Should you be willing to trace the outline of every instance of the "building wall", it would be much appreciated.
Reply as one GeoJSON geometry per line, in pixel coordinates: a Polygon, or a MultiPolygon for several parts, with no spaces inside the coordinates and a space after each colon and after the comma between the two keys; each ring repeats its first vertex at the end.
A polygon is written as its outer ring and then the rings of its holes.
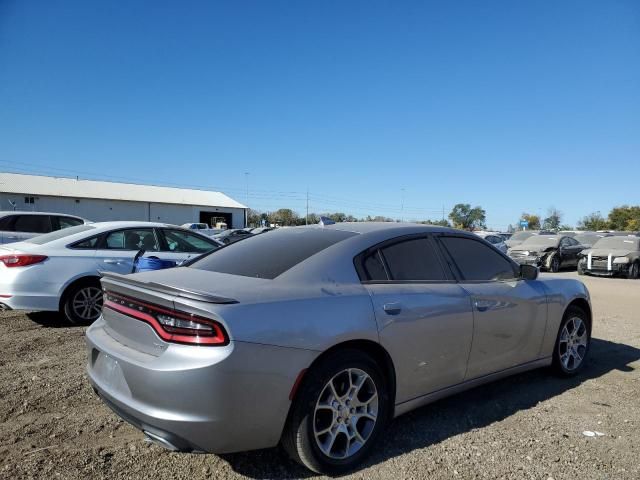
{"type": "Polygon", "coordinates": [[[203,206],[165,204],[111,200],[89,199],[77,199],[64,197],[34,196],[34,204],[25,203],[25,195],[9,194],[0,192],[0,211],[7,211],[13,209],[8,200],[15,201],[17,210],[55,212],[76,215],[96,222],[101,221],[130,220],[163,222],[180,225],[186,223],[199,222],[200,211],[228,213],[232,213],[233,223],[230,228],[244,228],[244,209],[203,206]]]}

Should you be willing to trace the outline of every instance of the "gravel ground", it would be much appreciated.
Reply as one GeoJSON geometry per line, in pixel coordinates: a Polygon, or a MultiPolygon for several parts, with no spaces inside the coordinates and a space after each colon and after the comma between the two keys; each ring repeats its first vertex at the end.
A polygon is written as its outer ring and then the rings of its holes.
{"type": "MultiPolygon", "coordinates": [[[[370,462],[348,478],[419,478],[442,479],[460,478],[589,479],[640,479],[640,373],[640,282],[620,279],[584,278],[593,296],[595,319],[591,357],[581,376],[568,380],[555,378],[543,370],[527,373],[455,396],[395,419],[370,462]],[[604,435],[584,436],[583,431],[600,432],[604,435]]],[[[129,479],[164,478],[310,478],[310,473],[290,461],[280,449],[275,449],[223,456],[175,454],[145,442],[142,434],[119,419],[96,398],[87,382],[85,372],[84,328],[66,326],[55,315],[0,312],[0,478],[125,478],[129,479]]],[[[564,273],[560,276],[575,277],[576,273],[564,273]]]]}

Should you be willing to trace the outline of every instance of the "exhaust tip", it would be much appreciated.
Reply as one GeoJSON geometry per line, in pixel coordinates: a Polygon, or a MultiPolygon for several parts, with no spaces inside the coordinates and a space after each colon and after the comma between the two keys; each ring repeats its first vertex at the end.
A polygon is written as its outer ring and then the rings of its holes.
{"type": "Polygon", "coordinates": [[[164,448],[174,452],[179,451],[179,448],[174,445],[164,438],[160,436],[145,430],[142,430],[146,437],[144,440],[158,445],[164,448]]]}

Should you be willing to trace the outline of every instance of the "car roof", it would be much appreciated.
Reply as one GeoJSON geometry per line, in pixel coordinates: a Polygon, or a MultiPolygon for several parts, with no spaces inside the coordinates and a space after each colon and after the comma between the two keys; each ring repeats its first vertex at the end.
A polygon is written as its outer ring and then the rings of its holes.
{"type": "Polygon", "coordinates": [[[76,215],[64,213],[52,212],[30,211],[21,211],[15,210],[17,211],[0,211],[0,217],[11,215],[49,215],[62,216],[71,217],[79,219],[86,220],[84,218],[76,215]]]}
{"type": "Polygon", "coordinates": [[[390,233],[395,230],[399,233],[411,233],[411,231],[417,231],[438,233],[443,232],[461,232],[453,228],[430,225],[402,222],[341,222],[328,225],[314,225],[299,227],[302,228],[320,228],[342,230],[360,234],[364,234],[376,232],[386,231],[390,233]]]}

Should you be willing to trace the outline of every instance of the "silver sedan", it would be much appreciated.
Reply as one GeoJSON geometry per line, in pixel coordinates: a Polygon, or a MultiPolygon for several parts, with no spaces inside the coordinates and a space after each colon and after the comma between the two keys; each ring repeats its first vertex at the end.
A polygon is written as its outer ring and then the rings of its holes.
{"type": "Polygon", "coordinates": [[[536,266],[519,265],[473,234],[445,228],[406,224],[343,223],[332,225],[281,229],[221,248],[185,267],[125,276],[108,275],[101,281],[106,294],[102,316],[87,330],[89,379],[97,393],[115,412],[162,446],[176,451],[220,453],[271,447],[281,443],[293,458],[314,471],[335,475],[351,470],[369,454],[390,419],[441,398],[512,374],[550,365],[561,376],[575,375],[584,365],[589,348],[592,320],[589,292],[580,281],[564,279],[540,280],[536,266]]]}

